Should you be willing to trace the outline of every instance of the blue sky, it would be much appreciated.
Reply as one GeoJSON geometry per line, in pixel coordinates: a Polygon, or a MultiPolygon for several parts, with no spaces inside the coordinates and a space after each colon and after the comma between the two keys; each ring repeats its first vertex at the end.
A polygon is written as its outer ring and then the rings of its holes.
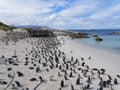
{"type": "Polygon", "coordinates": [[[64,29],[91,29],[110,28],[120,28],[120,0],[0,0],[0,21],[1,21],[10,25],[35,25],[48,26],[53,28],[64,29]]]}

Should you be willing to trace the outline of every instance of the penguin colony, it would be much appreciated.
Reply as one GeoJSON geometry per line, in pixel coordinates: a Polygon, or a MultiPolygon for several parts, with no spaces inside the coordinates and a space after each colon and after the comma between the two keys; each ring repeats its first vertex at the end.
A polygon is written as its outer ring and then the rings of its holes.
{"type": "MultiPolygon", "coordinates": [[[[11,56],[8,57],[5,53],[1,54],[0,59],[0,68],[5,67],[6,71],[1,69],[0,74],[0,85],[1,89],[0,90],[115,90],[113,86],[119,85],[120,81],[120,75],[116,75],[115,79],[109,75],[106,71],[105,69],[101,68],[102,69],[88,67],[90,66],[86,64],[87,60],[91,60],[92,58],[91,56],[86,59],[83,58],[85,57],[81,57],[81,59],[74,58],[74,56],[68,57],[67,57],[65,53],[59,49],[65,42],[64,42],[63,38],[61,39],[57,39],[56,37],[38,38],[33,38],[29,37],[20,39],[16,39],[15,37],[6,37],[6,40],[2,41],[1,42],[5,44],[6,47],[9,47],[10,43],[12,43],[14,47],[14,45],[18,45],[19,47],[19,42],[21,42],[28,45],[28,47],[25,47],[24,50],[22,60],[21,60],[19,55],[17,53],[17,47],[16,49],[10,52],[13,52],[11,56]]],[[[71,53],[73,53],[72,50],[71,53]]]]}

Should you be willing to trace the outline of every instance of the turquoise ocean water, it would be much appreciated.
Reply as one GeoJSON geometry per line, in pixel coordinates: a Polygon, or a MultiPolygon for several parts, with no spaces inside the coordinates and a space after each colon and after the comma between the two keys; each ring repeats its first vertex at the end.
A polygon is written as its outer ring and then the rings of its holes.
{"type": "Polygon", "coordinates": [[[81,32],[89,34],[90,38],[80,39],[75,39],[76,42],[84,44],[91,47],[106,51],[107,52],[109,52],[115,54],[120,55],[120,35],[113,34],[113,32],[119,31],[120,33],[120,30],[96,30],[92,31],[84,30],[73,30],[76,32],[81,32]],[[103,41],[100,42],[96,42],[94,37],[93,36],[93,35],[97,35],[102,38],[103,38],[103,41]]]}

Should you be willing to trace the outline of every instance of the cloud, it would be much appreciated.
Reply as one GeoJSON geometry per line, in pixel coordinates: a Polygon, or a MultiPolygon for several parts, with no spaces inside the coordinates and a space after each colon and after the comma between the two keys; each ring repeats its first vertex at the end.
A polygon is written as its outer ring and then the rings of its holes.
{"type": "Polygon", "coordinates": [[[0,4],[0,12],[1,14],[5,14],[20,15],[32,15],[42,13],[47,13],[51,11],[51,10],[48,5],[47,8],[44,4],[44,6],[41,5],[43,3],[41,2],[40,2],[38,3],[38,0],[37,0],[34,2],[33,0],[29,0],[29,3],[28,0],[23,0],[25,1],[21,0],[2,0],[0,4]],[[40,5],[39,3],[40,3],[41,3],[40,5]]]}
{"type": "Polygon", "coordinates": [[[101,10],[101,11],[96,12],[96,13],[89,17],[92,18],[111,18],[116,15],[120,14],[120,3],[117,4],[112,6],[111,6],[101,10]]]}
{"type": "Polygon", "coordinates": [[[87,3],[89,2],[78,2],[74,4],[73,4],[68,8],[64,10],[59,13],[60,14],[63,16],[70,17],[74,17],[79,16],[79,17],[84,15],[87,14],[91,13],[92,12],[96,9],[96,3],[91,2],[87,3]]]}
{"type": "Polygon", "coordinates": [[[69,28],[76,28],[74,29],[83,28],[88,28],[86,29],[93,28],[112,28],[120,26],[120,4],[119,0],[116,0],[116,2],[113,0],[109,1],[103,0],[0,0],[0,21],[2,21],[8,24],[15,25],[46,25],[55,28],[64,28],[62,29],[69,28]]]}

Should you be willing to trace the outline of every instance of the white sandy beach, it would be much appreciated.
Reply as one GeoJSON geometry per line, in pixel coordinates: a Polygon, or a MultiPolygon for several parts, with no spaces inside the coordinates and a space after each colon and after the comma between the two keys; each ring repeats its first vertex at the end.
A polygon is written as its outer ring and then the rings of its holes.
{"type": "MultiPolygon", "coordinates": [[[[25,55],[28,52],[32,49],[32,45],[28,44],[23,40],[19,40],[16,45],[12,44],[12,43],[7,46],[1,43],[0,48],[1,48],[0,52],[0,56],[3,55],[4,55],[7,57],[11,56],[14,54],[14,50],[16,50],[19,60],[20,61],[19,66],[7,65],[1,65],[0,63],[0,71],[1,73],[3,72],[4,74],[0,74],[0,78],[3,79],[7,80],[7,82],[10,82],[10,79],[7,78],[7,75],[9,72],[7,72],[7,68],[8,68],[12,67],[14,70],[14,72],[21,71],[23,74],[24,72],[24,77],[18,77],[16,74],[14,81],[16,80],[20,82],[23,86],[23,88],[28,87],[29,87],[29,90],[35,90],[36,85],[40,83],[38,78],[40,77],[38,76],[42,76],[46,82],[40,85],[36,90],[59,90],[57,89],[64,90],[74,90],[70,88],[72,84],[74,88],[76,90],[82,90],[82,88],[86,83],[87,85],[86,79],[87,81],[87,77],[84,77],[81,73],[81,71],[75,69],[77,73],[79,73],[80,74],[82,78],[80,81],[82,85],[76,85],[76,79],[78,78],[78,74],[76,74],[74,73],[72,78],[69,77],[69,75],[71,71],[69,70],[67,71],[69,80],[66,80],[65,82],[64,77],[58,77],[57,74],[61,71],[57,68],[51,69],[53,70],[46,71],[46,68],[36,63],[38,65],[39,65],[42,71],[43,72],[37,73],[36,74],[35,70],[29,70],[28,68],[34,65],[30,64],[27,66],[24,65],[25,55]],[[62,79],[64,81],[65,85],[66,86],[60,89],[60,83],[62,79]],[[34,82],[30,82],[29,79],[34,77],[38,80],[34,82]],[[53,81],[49,81],[50,77],[53,77],[53,81]],[[26,49],[27,47],[27,51],[26,49]]],[[[85,46],[81,44],[79,44],[70,39],[65,38],[65,44],[58,48],[62,51],[65,52],[66,57],[69,61],[70,60],[72,55],[74,59],[77,59],[81,62],[79,63],[85,62],[85,65],[88,65],[91,71],[92,68],[102,69],[102,68],[106,69],[106,71],[105,75],[101,75],[101,76],[103,79],[107,79],[109,78],[105,76],[108,74],[111,76],[112,76],[113,81],[116,76],[116,75],[120,75],[120,57],[115,55],[112,55],[108,53],[102,52],[96,49],[85,46]],[[84,59],[84,61],[81,61],[81,57],[85,58],[84,59]],[[90,55],[92,59],[88,60],[88,58],[90,55]]],[[[92,90],[97,90],[99,82],[99,80],[96,75],[95,78],[97,78],[92,80],[92,84],[90,85],[91,89],[92,90]]],[[[120,88],[120,84],[119,84],[112,86],[114,89],[115,90],[119,90],[120,88]]],[[[82,67],[81,64],[80,65],[80,66],[78,65],[74,67],[77,68],[81,67],[81,68],[86,69],[86,67],[82,67]]],[[[0,86],[0,90],[5,90],[3,89],[7,86],[2,85],[4,86],[0,86]]],[[[103,89],[106,90],[113,90],[108,87],[107,87],[103,89]]],[[[13,90],[10,86],[7,90],[13,90]]],[[[118,82],[120,83],[120,78],[117,78],[118,82]]],[[[26,89],[17,89],[20,90],[28,90],[26,89]]],[[[90,71],[89,73],[88,71],[88,75],[91,75],[90,71]]],[[[59,59],[61,60],[60,62],[62,63],[62,58],[59,59]]],[[[64,74],[62,73],[60,74],[64,76],[64,74]]],[[[13,72],[10,72],[11,73],[13,74],[13,72]]],[[[44,61],[44,58],[43,59],[44,61]]]]}

